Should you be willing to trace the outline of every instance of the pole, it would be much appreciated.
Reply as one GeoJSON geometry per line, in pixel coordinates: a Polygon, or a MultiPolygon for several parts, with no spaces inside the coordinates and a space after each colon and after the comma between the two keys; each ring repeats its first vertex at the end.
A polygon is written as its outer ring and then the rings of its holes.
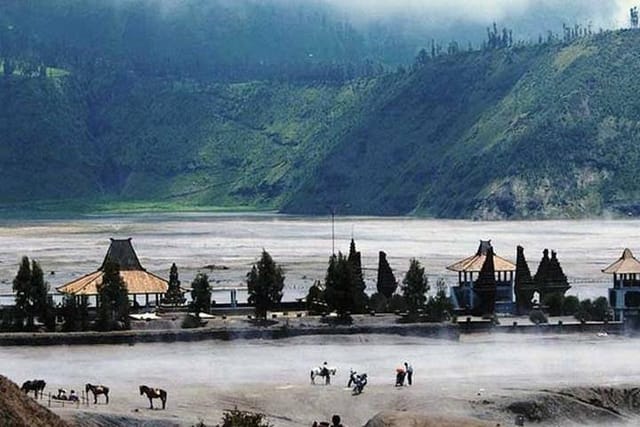
{"type": "Polygon", "coordinates": [[[332,254],[335,258],[335,229],[334,224],[335,212],[335,208],[331,208],[332,229],[332,254]]]}

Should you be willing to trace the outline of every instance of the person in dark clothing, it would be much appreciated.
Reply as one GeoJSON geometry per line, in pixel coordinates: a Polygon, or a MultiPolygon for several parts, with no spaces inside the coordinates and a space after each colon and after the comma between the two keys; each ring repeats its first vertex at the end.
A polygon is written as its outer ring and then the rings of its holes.
{"type": "Polygon", "coordinates": [[[341,425],[341,417],[338,415],[334,415],[333,414],[331,427],[344,427],[342,423],[341,425]]]}
{"type": "Polygon", "coordinates": [[[405,369],[402,367],[398,367],[396,370],[396,381],[395,385],[396,387],[400,387],[404,385],[404,381],[406,373],[405,369]]]}
{"type": "Polygon", "coordinates": [[[329,376],[329,372],[327,364],[326,360],[322,365],[321,376],[323,376],[326,378],[330,377],[329,376]]]}
{"type": "Polygon", "coordinates": [[[350,375],[349,380],[347,386],[349,388],[351,388],[351,385],[355,383],[356,378],[357,374],[356,371],[355,371],[351,369],[350,371],[350,375]]]}
{"type": "Polygon", "coordinates": [[[411,365],[408,364],[408,362],[404,362],[405,369],[408,385],[411,386],[412,384],[413,369],[411,365]]]}

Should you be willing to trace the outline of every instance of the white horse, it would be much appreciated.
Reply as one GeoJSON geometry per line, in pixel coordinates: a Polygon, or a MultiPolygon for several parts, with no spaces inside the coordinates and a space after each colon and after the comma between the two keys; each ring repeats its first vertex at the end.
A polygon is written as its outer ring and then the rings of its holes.
{"type": "Polygon", "coordinates": [[[330,376],[336,374],[337,368],[328,366],[319,366],[311,369],[310,374],[310,379],[312,384],[315,384],[315,377],[321,376],[325,376],[325,384],[330,385],[330,376]],[[325,368],[328,374],[323,373],[325,368]]]}

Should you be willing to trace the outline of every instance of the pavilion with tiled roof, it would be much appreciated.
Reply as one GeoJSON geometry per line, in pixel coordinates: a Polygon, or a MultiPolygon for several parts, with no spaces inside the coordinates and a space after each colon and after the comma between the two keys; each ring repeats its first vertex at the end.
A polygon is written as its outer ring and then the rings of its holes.
{"type": "Polygon", "coordinates": [[[97,298],[98,292],[98,285],[102,284],[103,271],[106,264],[112,262],[119,266],[120,274],[127,288],[129,294],[135,300],[138,295],[145,295],[145,304],[149,306],[149,296],[154,295],[156,306],[159,303],[161,296],[167,292],[168,286],[168,281],[147,271],[143,268],[131,243],[131,238],[126,239],[111,239],[111,243],[101,266],[95,271],[83,276],[57,288],[58,292],[79,297],[88,297],[93,296],[97,298]]]}
{"type": "Polygon", "coordinates": [[[640,319],[640,261],[637,260],[630,249],[625,248],[620,258],[601,271],[604,273],[613,275],[613,288],[609,288],[609,302],[614,311],[614,316],[615,320],[622,321],[633,318],[640,319]]]}
{"type": "Polygon", "coordinates": [[[511,312],[513,308],[513,286],[516,267],[512,262],[495,254],[490,240],[481,240],[478,249],[475,254],[446,267],[447,269],[458,273],[458,286],[452,289],[452,294],[455,302],[462,311],[473,312],[479,307],[494,307],[496,312],[511,312]],[[486,274],[482,279],[482,292],[476,285],[484,266],[485,274],[488,270],[493,275],[495,284],[491,283],[486,274]],[[491,298],[495,298],[495,301],[483,301],[481,295],[487,295],[491,298]],[[491,265],[485,265],[488,257],[491,265]]]}

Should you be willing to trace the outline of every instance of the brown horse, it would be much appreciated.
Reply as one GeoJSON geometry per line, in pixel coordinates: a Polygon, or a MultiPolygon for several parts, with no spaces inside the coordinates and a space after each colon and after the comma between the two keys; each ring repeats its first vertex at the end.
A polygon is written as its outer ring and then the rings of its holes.
{"type": "Polygon", "coordinates": [[[30,391],[34,391],[35,397],[37,399],[39,394],[42,399],[44,389],[47,383],[43,380],[29,380],[22,383],[21,390],[28,394],[30,391]]]}
{"type": "Polygon", "coordinates": [[[88,399],[88,394],[90,390],[93,394],[94,396],[94,404],[97,404],[97,396],[100,394],[104,394],[106,399],[106,404],[110,403],[109,402],[109,388],[103,385],[94,385],[87,383],[85,386],[85,392],[87,393],[87,397],[88,399]]]}
{"type": "Polygon", "coordinates": [[[166,405],[167,396],[167,392],[163,389],[151,388],[145,385],[141,385],[139,388],[140,392],[140,395],[146,394],[149,400],[150,404],[150,409],[153,409],[152,399],[156,398],[160,398],[162,402],[162,409],[165,409],[166,405]]]}

